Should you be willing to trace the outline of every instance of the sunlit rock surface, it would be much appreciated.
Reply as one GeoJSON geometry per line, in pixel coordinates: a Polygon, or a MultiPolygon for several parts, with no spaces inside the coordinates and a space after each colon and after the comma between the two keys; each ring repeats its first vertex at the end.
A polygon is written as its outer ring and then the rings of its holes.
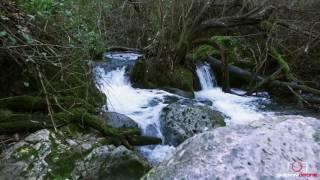
{"type": "Polygon", "coordinates": [[[249,125],[240,125],[232,127],[225,127],[217,129],[197,135],[187,140],[177,148],[176,152],[172,157],[150,171],[143,179],[148,180],[172,179],[183,180],[205,179],[209,180],[216,179],[285,179],[289,176],[289,179],[301,179],[301,177],[293,177],[299,175],[299,173],[318,173],[320,162],[320,121],[316,119],[299,116],[282,116],[275,119],[262,120],[254,122],[249,125]]]}

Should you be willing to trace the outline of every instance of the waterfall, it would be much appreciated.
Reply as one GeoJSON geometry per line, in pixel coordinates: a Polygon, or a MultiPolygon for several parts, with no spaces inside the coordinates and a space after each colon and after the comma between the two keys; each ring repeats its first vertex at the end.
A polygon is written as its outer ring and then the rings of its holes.
{"type": "Polygon", "coordinates": [[[217,86],[217,83],[214,74],[211,69],[209,65],[205,63],[205,64],[198,65],[197,68],[196,72],[199,79],[202,90],[205,90],[212,89],[217,86]]]}
{"type": "MultiPolygon", "coordinates": [[[[172,98],[185,99],[183,98],[161,90],[153,89],[141,89],[132,87],[131,83],[127,75],[127,70],[135,64],[135,62],[141,55],[131,52],[124,53],[114,52],[106,55],[108,59],[105,63],[99,64],[95,67],[96,77],[99,89],[106,94],[108,102],[108,110],[123,114],[133,119],[138,124],[144,135],[163,138],[160,126],[160,115],[164,107],[169,104],[168,97],[172,98]]],[[[215,110],[221,112],[225,117],[226,125],[230,126],[238,124],[248,124],[254,121],[274,116],[272,113],[264,112],[259,109],[261,105],[269,103],[269,99],[266,97],[240,96],[223,92],[221,88],[217,86],[216,78],[212,69],[206,62],[197,66],[196,73],[199,79],[202,91],[195,92],[195,98],[191,101],[196,101],[203,106],[205,101],[207,106],[215,110]]],[[[142,154],[153,164],[157,164],[170,156],[175,151],[175,147],[166,145],[159,145],[155,146],[145,146],[139,149],[142,154]]],[[[238,94],[245,94],[245,92],[237,89],[231,89],[238,94]]]]}
{"type": "MultiPolygon", "coordinates": [[[[226,120],[228,125],[237,124],[246,124],[249,122],[261,119],[266,115],[258,109],[258,105],[265,102],[267,103],[268,99],[259,97],[248,97],[233,95],[235,94],[224,93],[221,88],[217,86],[216,80],[213,71],[210,66],[206,63],[197,66],[196,72],[199,79],[202,90],[195,93],[196,99],[201,100],[208,100],[212,102],[212,108],[221,112],[227,116],[226,120]]],[[[245,94],[245,92],[238,90],[232,89],[239,94],[245,94]]]]}
{"type": "MultiPolygon", "coordinates": [[[[159,120],[162,109],[169,104],[166,103],[166,98],[172,96],[176,96],[161,90],[140,89],[133,88],[127,75],[126,71],[127,67],[134,61],[138,59],[141,55],[130,52],[130,53],[118,53],[110,53],[106,55],[109,61],[113,64],[108,66],[109,68],[111,65],[113,69],[104,69],[101,65],[96,67],[95,70],[96,77],[99,89],[107,96],[107,106],[109,111],[123,114],[133,119],[138,124],[144,135],[163,138],[160,128],[160,122],[159,120]]],[[[164,145],[157,145],[159,146],[152,147],[148,146],[140,148],[142,154],[146,156],[151,163],[155,164],[161,161],[174,151],[175,147],[164,145]]]]}
{"type": "MultiPolygon", "coordinates": [[[[117,112],[125,115],[133,119],[138,124],[144,135],[163,138],[160,126],[160,117],[161,111],[169,104],[168,98],[173,96],[177,99],[177,96],[161,90],[153,89],[141,89],[132,87],[132,85],[127,75],[127,71],[141,55],[130,52],[131,53],[121,53],[117,52],[107,54],[108,61],[105,62],[106,66],[99,64],[95,69],[97,77],[97,82],[101,91],[106,94],[108,100],[107,105],[109,111],[117,112]]],[[[200,81],[202,89],[201,91],[195,93],[195,101],[204,102],[201,100],[212,101],[212,108],[221,112],[227,117],[226,124],[244,124],[264,117],[257,109],[257,105],[261,99],[256,97],[243,97],[225,93],[217,85],[215,77],[211,67],[207,64],[202,64],[197,66],[196,72],[200,81]]],[[[167,145],[159,145],[157,146],[147,146],[140,148],[140,151],[151,163],[156,164],[172,154],[175,148],[167,145]]]]}

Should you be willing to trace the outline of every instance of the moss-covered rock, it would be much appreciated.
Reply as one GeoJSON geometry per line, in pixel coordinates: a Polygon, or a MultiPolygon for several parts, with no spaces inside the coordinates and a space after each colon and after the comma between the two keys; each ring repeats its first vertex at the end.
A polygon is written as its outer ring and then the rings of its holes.
{"type": "Polygon", "coordinates": [[[0,169],[1,179],[7,180],[16,179],[72,179],[138,179],[150,169],[148,163],[136,153],[121,146],[117,148],[113,145],[109,145],[107,140],[98,136],[94,133],[81,135],[72,139],[66,138],[64,134],[51,132],[45,129],[30,135],[23,140],[19,142],[2,154],[5,157],[1,160],[0,169]]]}
{"type": "Polygon", "coordinates": [[[134,152],[127,149],[123,146],[118,147],[110,146],[102,146],[95,149],[89,154],[85,157],[83,161],[79,162],[76,167],[72,174],[73,179],[105,179],[134,180],[139,179],[151,168],[146,161],[134,152]]]}
{"type": "Polygon", "coordinates": [[[164,137],[165,143],[172,145],[178,145],[188,138],[196,134],[218,127],[225,126],[224,118],[220,112],[213,110],[207,106],[197,104],[197,102],[189,100],[182,100],[175,103],[171,104],[163,109],[161,116],[161,127],[164,137]]]}
{"type": "Polygon", "coordinates": [[[185,91],[194,92],[194,76],[191,70],[181,66],[177,66],[172,70],[166,65],[159,63],[148,66],[145,61],[139,61],[135,66],[132,71],[131,76],[131,80],[135,86],[141,86],[147,88],[167,88],[165,87],[177,88],[185,91]]]}

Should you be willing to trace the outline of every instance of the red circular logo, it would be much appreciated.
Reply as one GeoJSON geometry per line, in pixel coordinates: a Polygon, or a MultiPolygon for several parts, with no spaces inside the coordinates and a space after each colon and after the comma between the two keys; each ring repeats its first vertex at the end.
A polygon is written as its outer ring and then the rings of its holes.
{"type": "Polygon", "coordinates": [[[295,172],[301,172],[303,168],[303,165],[301,161],[294,161],[294,162],[290,164],[291,169],[295,172]]]}

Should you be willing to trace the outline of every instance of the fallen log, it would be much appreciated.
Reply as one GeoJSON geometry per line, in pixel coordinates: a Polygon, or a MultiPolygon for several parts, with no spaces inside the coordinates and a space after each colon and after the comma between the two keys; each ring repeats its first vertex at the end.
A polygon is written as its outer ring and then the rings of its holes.
{"type": "MultiPolygon", "coordinates": [[[[107,124],[105,120],[98,116],[90,114],[85,110],[81,108],[66,112],[62,112],[53,114],[54,120],[57,126],[57,127],[68,124],[72,123],[76,123],[81,125],[85,127],[89,127],[97,130],[103,135],[107,137],[115,144],[122,144],[130,147],[132,146],[149,145],[161,144],[161,139],[155,137],[151,137],[141,136],[140,130],[137,128],[133,128],[119,129],[111,127],[107,124]]],[[[44,114],[16,114],[9,111],[0,111],[0,134],[9,133],[13,133],[25,131],[32,131],[39,130],[45,128],[52,128],[53,126],[51,120],[49,116],[44,114]]]]}
{"type": "Polygon", "coordinates": [[[121,46],[111,46],[113,47],[109,47],[108,50],[109,51],[121,51],[119,52],[124,51],[131,51],[141,53],[142,51],[142,50],[134,48],[127,47],[121,46]]]}
{"type": "MultiPolygon", "coordinates": [[[[235,77],[245,83],[249,83],[253,80],[254,83],[255,81],[255,84],[259,84],[259,83],[264,81],[265,83],[260,87],[268,88],[277,87],[281,87],[287,89],[288,89],[288,86],[295,90],[300,90],[303,92],[309,93],[317,95],[320,95],[320,90],[304,85],[297,84],[296,82],[288,82],[271,79],[267,81],[266,81],[264,77],[258,76],[253,76],[253,74],[243,69],[233,65],[228,65],[228,70],[231,76],[235,77]]],[[[208,63],[212,66],[215,71],[221,71],[223,67],[222,62],[219,60],[210,56],[209,56],[207,60],[208,63]]]]}
{"type": "MultiPolygon", "coordinates": [[[[257,82],[256,83],[261,81],[265,78],[263,78],[259,76],[254,77],[253,74],[236,66],[232,65],[228,65],[228,69],[230,76],[234,78],[238,81],[239,80],[244,83],[250,83],[253,79],[253,82],[257,82]]],[[[216,72],[221,73],[223,69],[223,62],[211,56],[209,56],[207,60],[207,61],[212,67],[215,71],[216,72]]]]}
{"type": "Polygon", "coordinates": [[[267,77],[259,82],[256,86],[246,93],[246,95],[251,95],[259,89],[259,88],[273,80],[281,73],[282,69],[283,68],[279,68],[278,70],[268,77],[267,77]]]}
{"type": "Polygon", "coordinates": [[[129,141],[130,144],[134,144],[135,146],[139,146],[152,145],[161,144],[162,142],[162,140],[160,138],[147,136],[138,136],[134,135],[136,136],[131,136],[128,141],[129,141]]]}
{"type": "Polygon", "coordinates": [[[274,81],[271,81],[268,85],[272,87],[278,87],[276,86],[282,87],[286,87],[290,86],[292,89],[296,90],[300,90],[304,92],[306,92],[317,95],[320,95],[320,90],[313,88],[310,87],[305,85],[300,85],[294,82],[285,82],[277,80],[272,80],[274,81]]]}
{"type": "Polygon", "coordinates": [[[269,18],[272,14],[274,12],[275,8],[274,6],[268,6],[264,7],[258,7],[245,14],[238,16],[231,16],[227,17],[217,18],[206,20],[200,23],[200,25],[196,27],[196,33],[198,32],[202,32],[205,30],[209,29],[230,28],[242,26],[254,25],[258,24],[264,20],[269,18]]]}
{"type": "MultiPolygon", "coordinates": [[[[41,96],[29,96],[26,95],[22,96],[17,96],[0,99],[0,109],[9,109],[13,111],[24,112],[47,112],[47,106],[48,106],[47,102],[45,98],[41,96]]],[[[90,104],[86,101],[82,99],[67,96],[64,96],[60,97],[53,97],[49,98],[50,103],[53,109],[53,110],[58,112],[67,110],[71,108],[73,109],[76,108],[83,108],[92,113],[96,111],[96,110],[93,105],[90,104]]]]}
{"type": "Polygon", "coordinates": [[[320,104],[320,96],[308,96],[302,95],[302,98],[310,103],[315,104],[320,104]]]}

